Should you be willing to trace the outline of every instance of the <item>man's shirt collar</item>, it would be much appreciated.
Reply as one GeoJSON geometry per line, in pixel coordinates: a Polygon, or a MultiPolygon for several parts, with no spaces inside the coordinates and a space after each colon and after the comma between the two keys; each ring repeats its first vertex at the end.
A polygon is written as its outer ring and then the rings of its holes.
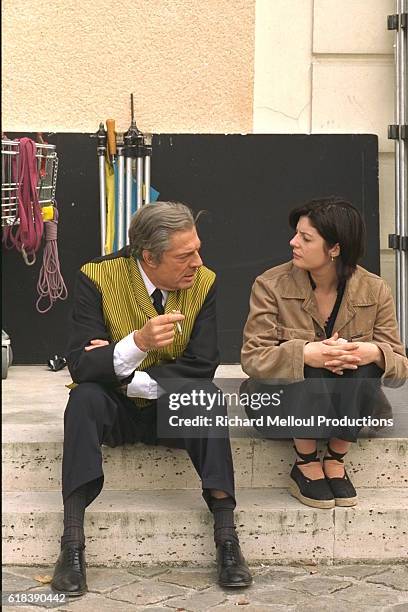
{"type": "MultiPolygon", "coordinates": [[[[142,278],[145,285],[148,293],[150,297],[151,297],[153,293],[156,289],[157,288],[151,281],[145,272],[139,260],[140,259],[136,259],[137,264],[142,278]]],[[[168,291],[161,289],[161,290],[163,297],[163,306],[165,306],[168,296],[168,291]]]]}

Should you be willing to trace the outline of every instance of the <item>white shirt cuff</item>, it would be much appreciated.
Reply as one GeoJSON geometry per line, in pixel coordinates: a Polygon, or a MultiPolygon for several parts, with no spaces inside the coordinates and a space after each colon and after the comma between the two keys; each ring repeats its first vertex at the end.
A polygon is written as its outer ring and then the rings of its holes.
{"type": "Polygon", "coordinates": [[[127,386],[127,397],[135,397],[154,400],[161,396],[164,392],[164,391],[153,378],[150,377],[146,372],[140,371],[136,371],[132,380],[127,386]]]}
{"type": "Polygon", "coordinates": [[[113,358],[113,365],[116,376],[120,379],[128,377],[140,364],[146,357],[147,353],[138,348],[134,341],[132,332],[117,343],[114,349],[113,358]]]}

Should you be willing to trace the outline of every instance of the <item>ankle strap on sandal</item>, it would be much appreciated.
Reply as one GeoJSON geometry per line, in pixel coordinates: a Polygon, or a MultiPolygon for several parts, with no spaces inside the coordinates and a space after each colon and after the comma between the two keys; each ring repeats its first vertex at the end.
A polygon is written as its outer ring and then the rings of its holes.
{"type": "Polygon", "coordinates": [[[304,465],[313,462],[319,462],[319,458],[317,456],[317,449],[311,453],[305,454],[307,453],[302,453],[297,449],[295,445],[293,447],[296,453],[301,459],[303,461],[296,461],[297,465],[304,465]]]}
{"type": "Polygon", "coordinates": [[[329,453],[329,455],[326,454],[324,457],[324,460],[336,460],[340,462],[340,463],[344,463],[344,456],[348,453],[339,453],[331,449],[330,445],[328,443],[327,448],[327,453],[329,453]]]}

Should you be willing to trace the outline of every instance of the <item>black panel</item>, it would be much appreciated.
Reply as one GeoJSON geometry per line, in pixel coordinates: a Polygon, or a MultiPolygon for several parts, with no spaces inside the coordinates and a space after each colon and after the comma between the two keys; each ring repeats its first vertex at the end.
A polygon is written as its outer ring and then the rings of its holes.
{"type": "MultiPolygon", "coordinates": [[[[367,226],[369,240],[363,266],[379,274],[378,179],[377,137],[369,135],[185,135],[156,135],[153,141],[152,184],[160,193],[160,199],[180,200],[190,204],[195,211],[204,209],[209,212],[199,220],[199,230],[203,243],[202,255],[206,264],[217,271],[219,283],[219,335],[223,363],[238,362],[243,328],[248,310],[248,299],[253,280],[261,271],[290,259],[288,243],[291,233],[287,220],[289,210],[308,198],[326,195],[342,195],[362,210],[367,226]]],[[[99,216],[96,144],[87,134],[59,134],[50,136],[46,140],[56,144],[60,162],[57,191],[60,212],[59,249],[64,278],[72,295],[75,272],[83,262],[99,254],[99,216]]],[[[40,264],[28,269],[18,254],[6,251],[3,262],[3,326],[11,336],[16,363],[43,363],[54,353],[63,353],[66,340],[66,322],[70,303],[58,302],[49,314],[41,315],[35,311],[36,287],[40,264]]]]}

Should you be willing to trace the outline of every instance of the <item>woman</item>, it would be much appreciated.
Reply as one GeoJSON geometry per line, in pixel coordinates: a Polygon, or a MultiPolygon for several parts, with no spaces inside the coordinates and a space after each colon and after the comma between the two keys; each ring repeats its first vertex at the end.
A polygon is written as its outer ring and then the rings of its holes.
{"type": "Polygon", "coordinates": [[[278,382],[282,400],[281,408],[288,414],[311,416],[324,412],[325,416],[349,417],[345,425],[320,430],[312,429],[313,435],[306,435],[307,427],[297,430],[299,437],[294,437],[294,447],[299,458],[291,470],[290,492],[303,503],[313,507],[351,506],[357,504],[357,495],[344,467],[344,458],[352,442],[356,441],[361,425],[354,426],[352,417],[370,417],[385,399],[380,388],[381,382],[388,386],[400,386],[408,377],[408,361],[399,338],[391,290],[382,279],[356,264],[364,251],[365,229],[360,213],[348,202],[333,197],[311,201],[290,213],[289,222],[296,233],[290,242],[293,252],[292,261],[268,270],[257,278],[252,289],[249,316],[245,327],[242,354],[242,369],[263,388],[265,383],[278,382]],[[329,437],[323,466],[317,456],[316,437],[329,437]]]}

